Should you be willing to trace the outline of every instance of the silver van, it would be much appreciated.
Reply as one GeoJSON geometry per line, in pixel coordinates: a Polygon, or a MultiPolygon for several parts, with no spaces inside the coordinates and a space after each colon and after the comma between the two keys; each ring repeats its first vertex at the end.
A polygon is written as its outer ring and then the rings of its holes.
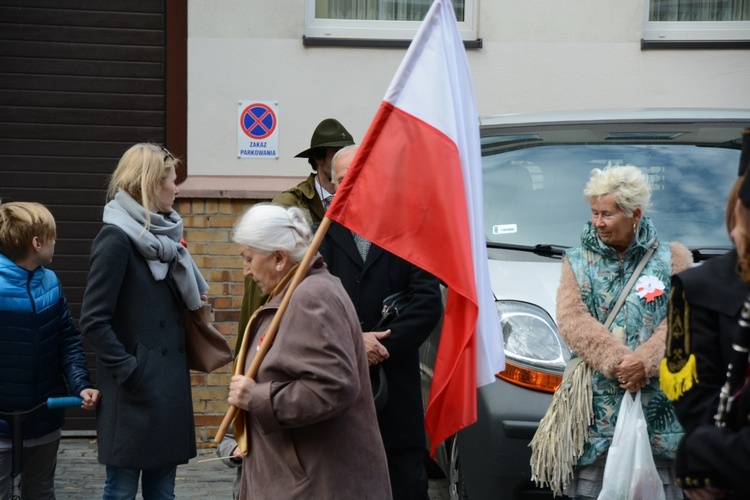
{"type": "MultiPolygon", "coordinates": [[[[480,119],[484,197],[485,230],[492,286],[504,343],[507,367],[491,384],[478,388],[478,421],[440,445],[435,460],[448,479],[451,499],[487,500],[552,498],[551,493],[536,488],[530,480],[530,442],[558,384],[570,353],[560,336],[555,323],[555,303],[563,250],[579,244],[581,231],[591,212],[582,192],[592,169],[615,165],[637,165],[648,174],[652,187],[652,206],[650,213],[662,242],[679,241],[692,250],[696,263],[729,250],[731,245],[725,226],[726,197],[737,175],[743,128],[750,127],[750,109],[671,109],[667,108],[500,115],[480,119]]],[[[420,349],[425,405],[440,331],[436,331],[420,349]]]]}

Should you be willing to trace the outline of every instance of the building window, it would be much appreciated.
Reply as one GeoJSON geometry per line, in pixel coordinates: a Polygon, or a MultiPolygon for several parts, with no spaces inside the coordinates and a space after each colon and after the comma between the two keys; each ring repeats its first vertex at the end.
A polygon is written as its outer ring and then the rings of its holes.
{"type": "Polygon", "coordinates": [[[646,0],[645,7],[644,40],[660,41],[750,41],[750,0],[646,0]]]}
{"type": "MultiPolygon", "coordinates": [[[[306,17],[305,34],[306,38],[362,40],[412,40],[422,20],[432,4],[432,0],[305,0],[306,17]]],[[[453,4],[461,35],[464,40],[473,40],[477,39],[476,22],[476,0],[454,0],[453,4]]]]}

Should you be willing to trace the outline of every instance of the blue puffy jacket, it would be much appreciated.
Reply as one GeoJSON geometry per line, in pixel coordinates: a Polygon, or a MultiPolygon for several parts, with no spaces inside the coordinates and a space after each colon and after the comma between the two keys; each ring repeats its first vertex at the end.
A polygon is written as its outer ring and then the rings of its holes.
{"type": "MultiPolygon", "coordinates": [[[[4,255],[0,254],[0,411],[28,410],[50,397],[68,396],[68,386],[72,395],[78,396],[83,389],[92,387],[83,352],[81,335],[71,315],[60,283],[54,272],[41,266],[31,272],[20,267],[4,255]]],[[[23,433],[24,439],[41,437],[62,427],[64,420],[64,410],[44,408],[24,420],[23,433]]],[[[12,430],[8,421],[0,419],[0,437],[11,438],[12,430]]]]}

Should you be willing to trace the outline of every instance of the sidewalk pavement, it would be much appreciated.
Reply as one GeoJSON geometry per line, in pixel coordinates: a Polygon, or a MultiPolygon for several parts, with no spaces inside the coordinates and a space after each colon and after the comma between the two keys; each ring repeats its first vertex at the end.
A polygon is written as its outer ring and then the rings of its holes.
{"type": "MultiPolygon", "coordinates": [[[[106,475],[104,466],[98,463],[96,442],[95,438],[63,437],[60,444],[56,474],[56,499],[61,500],[89,500],[101,498],[106,475]]],[[[177,499],[221,499],[232,500],[232,486],[236,470],[228,468],[220,460],[202,461],[216,457],[215,449],[198,449],[198,455],[188,463],[177,467],[175,495],[177,499]]],[[[448,500],[448,496],[446,480],[430,480],[430,500],[448,500]]]]}
{"type": "MultiPolygon", "coordinates": [[[[96,440],[92,438],[74,438],[62,437],[60,445],[56,475],[56,499],[61,500],[89,500],[101,498],[106,475],[104,465],[98,463],[96,440]]],[[[232,499],[232,486],[236,470],[226,467],[219,459],[201,463],[201,460],[216,458],[215,449],[200,449],[197,456],[188,463],[177,467],[175,495],[177,499],[232,499]]]]}

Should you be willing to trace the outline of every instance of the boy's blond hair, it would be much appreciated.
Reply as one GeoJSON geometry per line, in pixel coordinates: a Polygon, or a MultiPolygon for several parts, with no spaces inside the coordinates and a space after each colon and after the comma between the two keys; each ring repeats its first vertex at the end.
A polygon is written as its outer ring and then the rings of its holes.
{"type": "Polygon", "coordinates": [[[44,205],[34,202],[11,202],[7,203],[0,203],[0,252],[15,262],[25,257],[31,246],[34,237],[38,237],[43,243],[56,238],[56,223],[51,213],[44,205]]]}

